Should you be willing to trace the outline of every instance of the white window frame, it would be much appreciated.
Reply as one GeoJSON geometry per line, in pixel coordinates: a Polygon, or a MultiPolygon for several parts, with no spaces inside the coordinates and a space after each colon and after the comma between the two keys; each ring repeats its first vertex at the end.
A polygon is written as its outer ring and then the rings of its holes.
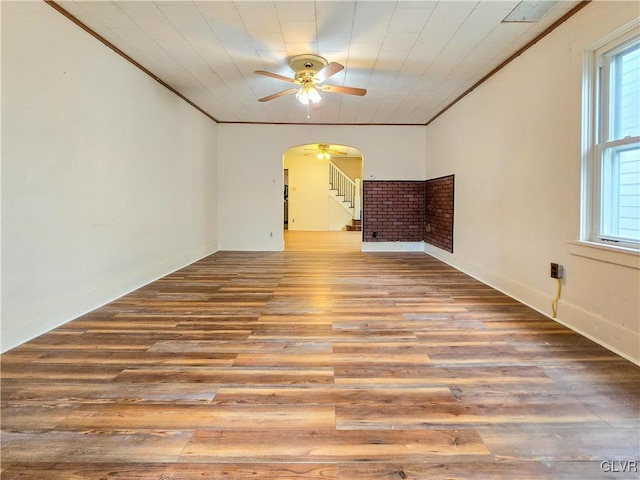
{"type": "Polygon", "coordinates": [[[629,145],[639,142],[640,137],[630,137],[609,141],[608,136],[610,110],[609,105],[609,70],[611,57],[635,42],[640,41],[639,25],[640,21],[637,20],[608,36],[586,51],[584,56],[583,99],[583,167],[582,190],[581,241],[618,250],[630,252],[640,252],[640,242],[630,241],[605,235],[600,230],[601,220],[602,160],[603,152],[607,149],[629,145]]]}

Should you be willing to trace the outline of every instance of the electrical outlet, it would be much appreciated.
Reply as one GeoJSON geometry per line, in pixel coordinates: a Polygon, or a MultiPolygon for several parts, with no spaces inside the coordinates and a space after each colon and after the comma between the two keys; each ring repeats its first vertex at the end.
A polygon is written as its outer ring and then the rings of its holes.
{"type": "Polygon", "coordinates": [[[551,263],[550,274],[551,278],[555,278],[558,279],[563,278],[564,270],[562,266],[556,263],[551,263]]]}
{"type": "Polygon", "coordinates": [[[372,236],[373,238],[377,238],[377,232],[372,232],[372,236]]]}

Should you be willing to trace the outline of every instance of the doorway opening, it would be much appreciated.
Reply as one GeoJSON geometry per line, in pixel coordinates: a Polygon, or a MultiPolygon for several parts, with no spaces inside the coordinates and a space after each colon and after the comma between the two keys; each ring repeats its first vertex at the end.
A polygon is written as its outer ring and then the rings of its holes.
{"type": "MultiPolygon", "coordinates": [[[[361,243],[363,158],[362,152],[356,148],[347,145],[326,143],[314,143],[290,147],[283,156],[283,182],[284,188],[283,227],[286,232],[345,232],[344,238],[348,243],[357,237],[361,243]]],[[[285,249],[287,249],[287,237],[292,238],[288,233],[285,237],[285,249]]]]}

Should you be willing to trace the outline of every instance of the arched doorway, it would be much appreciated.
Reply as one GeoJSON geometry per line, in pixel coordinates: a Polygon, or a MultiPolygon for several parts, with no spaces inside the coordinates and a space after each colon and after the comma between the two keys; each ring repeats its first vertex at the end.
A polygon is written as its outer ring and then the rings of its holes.
{"type": "Polygon", "coordinates": [[[283,156],[284,195],[283,224],[285,230],[292,231],[317,232],[361,231],[363,157],[361,151],[354,147],[345,145],[320,142],[295,146],[288,149],[283,156]]]}

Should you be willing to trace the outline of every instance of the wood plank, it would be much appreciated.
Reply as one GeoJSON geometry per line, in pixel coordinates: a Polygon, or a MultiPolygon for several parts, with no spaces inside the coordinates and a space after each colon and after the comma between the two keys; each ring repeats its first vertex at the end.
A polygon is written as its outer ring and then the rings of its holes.
{"type": "Polygon", "coordinates": [[[342,341],[333,343],[333,352],[338,353],[364,353],[374,355],[389,355],[418,354],[428,354],[430,347],[414,340],[415,341],[408,341],[379,341],[375,342],[355,341],[342,341]]]}
{"type": "Polygon", "coordinates": [[[289,429],[284,432],[275,431],[271,432],[250,430],[244,431],[196,431],[184,451],[182,460],[201,462],[251,462],[257,459],[278,463],[315,462],[338,462],[351,461],[370,462],[395,460],[400,461],[427,461],[454,455],[461,460],[475,461],[478,457],[489,456],[489,452],[476,432],[463,430],[393,431],[305,430],[289,429]]]}
{"type": "Polygon", "coordinates": [[[156,462],[177,462],[191,436],[191,432],[165,431],[148,431],[141,432],[133,430],[103,432],[99,430],[77,432],[61,431],[33,432],[3,432],[1,441],[3,461],[16,463],[33,461],[32,451],[39,448],[43,441],[47,442],[48,448],[40,452],[37,462],[156,462]]]}
{"type": "MultiPolygon", "coordinates": [[[[629,437],[629,430],[604,427],[594,427],[587,429],[572,427],[562,427],[558,426],[550,429],[547,425],[540,427],[521,428],[503,427],[488,429],[481,428],[478,430],[485,443],[498,460],[511,460],[526,457],[539,461],[591,461],[621,459],[637,461],[640,469],[640,434],[633,438],[629,437]]],[[[629,427],[638,430],[637,425],[629,427]]]]}
{"type": "MultiPolygon", "coordinates": [[[[4,431],[9,430],[17,432],[36,430],[49,430],[53,429],[72,413],[82,405],[76,404],[65,404],[64,402],[58,403],[46,400],[42,402],[34,403],[7,402],[3,400],[0,404],[0,428],[4,431]]],[[[5,434],[1,434],[0,439],[1,440],[5,434]]]]}
{"type": "Polygon", "coordinates": [[[55,405],[91,404],[98,403],[179,403],[183,404],[198,403],[210,403],[215,395],[219,384],[197,383],[142,383],[102,382],[98,383],[65,381],[46,382],[40,381],[25,382],[13,379],[4,379],[1,386],[3,402],[36,407],[40,404],[55,405]]]}
{"type": "Polygon", "coordinates": [[[233,364],[234,366],[253,367],[259,366],[280,367],[334,367],[346,365],[388,364],[397,365],[423,365],[431,363],[427,354],[384,354],[354,353],[317,353],[311,356],[304,353],[265,353],[259,354],[239,353],[233,364]]]}
{"type": "Polygon", "coordinates": [[[299,480],[329,480],[338,478],[338,465],[305,463],[291,464],[246,463],[236,464],[213,464],[209,463],[199,464],[127,462],[118,463],[92,462],[70,463],[66,462],[62,463],[37,462],[39,463],[19,463],[10,465],[3,473],[2,480],[21,480],[27,478],[54,480],[67,480],[71,479],[82,480],[111,479],[118,480],[191,480],[204,477],[208,480],[254,480],[258,479],[299,480]]]}
{"type": "Polygon", "coordinates": [[[286,340],[278,338],[268,340],[248,340],[243,342],[212,340],[200,341],[185,340],[165,341],[156,342],[152,347],[148,349],[148,352],[172,352],[188,354],[193,353],[218,355],[227,353],[234,354],[246,353],[248,354],[255,353],[257,354],[269,352],[287,352],[291,353],[300,352],[305,352],[309,354],[324,353],[331,353],[333,350],[331,341],[318,341],[312,340],[308,341],[301,339],[290,339],[286,340]]]}
{"type": "Polygon", "coordinates": [[[139,365],[179,365],[202,366],[208,365],[231,366],[237,355],[233,353],[213,353],[205,355],[199,353],[132,351],[90,351],[90,352],[75,350],[65,351],[61,349],[50,353],[46,353],[33,360],[31,364],[66,365],[75,365],[85,362],[96,363],[104,365],[118,365],[125,369],[133,363],[139,365]]]}
{"type": "Polygon", "coordinates": [[[416,383],[438,385],[458,385],[520,383],[528,384],[553,383],[552,379],[547,376],[544,371],[535,366],[476,365],[450,366],[431,365],[427,366],[407,366],[385,365],[375,366],[350,365],[335,367],[335,383],[374,383],[384,381],[392,383],[416,383]]]}
{"type": "Polygon", "coordinates": [[[131,383],[155,383],[160,382],[183,383],[191,383],[246,384],[280,384],[333,383],[333,368],[290,368],[226,367],[159,367],[157,368],[146,368],[126,369],[113,381],[131,383]]]}
{"type": "Polygon", "coordinates": [[[333,406],[311,405],[291,405],[284,409],[274,405],[238,406],[217,405],[151,404],[142,405],[134,404],[120,405],[108,404],[95,404],[93,405],[84,405],[76,409],[56,426],[62,430],[108,429],[117,430],[124,426],[128,429],[161,430],[194,430],[210,428],[215,429],[225,428],[232,429],[254,429],[258,427],[266,429],[289,429],[293,425],[312,429],[335,428],[335,412],[333,406]]]}
{"type": "Polygon", "coordinates": [[[68,379],[92,381],[100,380],[107,381],[115,379],[122,372],[122,367],[115,365],[90,364],[86,363],[78,364],[79,363],[59,365],[39,364],[31,362],[28,369],[23,368],[23,364],[12,363],[2,366],[2,378],[30,379],[64,380],[68,379]]]}
{"type": "MultiPolygon", "coordinates": [[[[339,466],[338,479],[361,480],[384,479],[394,480],[417,479],[442,480],[462,479],[469,480],[552,480],[619,479],[624,478],[618,473],[605,474],[602,469],[600,461],[583,461],[555,462],[483,460],[478,460],[471,463],[456,462],[454,457],[442,462],[408,463],[367,463],[363,462],[343,464],[339,466]]],[[[629,480],[634,477],[626,477],[625,480],[629,480]]]]}
{"type": "Polygon", "coordinates": [[[374,386],[324,385],[298,386],[253,386],[247,387],[226,385],[219,387],[212,403],[218,404],[261,405],[259,404],[280,405],[386,405],[398,406],[435,403],[456,403],[457,399],[448,388],[429,386],[387,386],[383,384],[374,386]]]}
{"type": "Polygon", "coordinates": [[[471,428],[488,425],[571,425],[578,424],[588,427],[606,427],[606,423],[584,406],[553,403],[467,405],[438,403],[409,406],[398,409],[393,406],[336,406],[336,427],[340,429],[377,429],[450,427],[471,428]]]}

